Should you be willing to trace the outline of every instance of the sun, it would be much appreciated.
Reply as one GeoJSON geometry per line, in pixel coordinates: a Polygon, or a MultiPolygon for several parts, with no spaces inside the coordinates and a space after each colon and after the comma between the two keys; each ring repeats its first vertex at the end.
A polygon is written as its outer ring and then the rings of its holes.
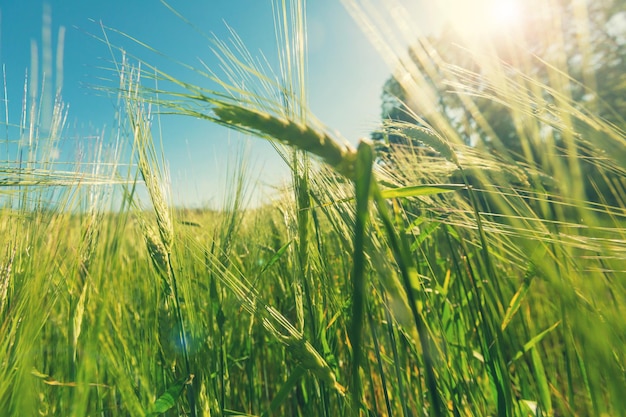
{"type": "Polygon", "coordinates": [[[491,2],[492,4],[489,8],[489,12],[492,23],[495,26],[505,26],[516,25],[521,21],[522,11],[519,2],[514,0],[496,0],[491,2]]]}
{"type": "Polygon", "coordinates": [[[521,24],[523,17],[522,7],[519,0],[445,0],[440,3],[443,16],[460,34],[466,37],[473,37],[498,36],[508,31],[521,24]]]}

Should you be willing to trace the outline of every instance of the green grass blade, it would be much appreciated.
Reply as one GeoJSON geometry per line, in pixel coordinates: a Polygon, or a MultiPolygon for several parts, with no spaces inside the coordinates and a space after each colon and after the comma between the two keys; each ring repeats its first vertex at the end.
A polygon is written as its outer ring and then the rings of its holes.
{"type": "Polygon", "coordinates": [[[445,412],[443,403],[438,389],[435,366],[435,353],[432,347],[428,327],[422,314],[423,304],[415,297],[422,289],[420,285],[417,270],[412,256],[409,252],[409,245],[404,234],[399,234],[390,215],[387,203],[382,197],[376,183],[372,183],[373,191],[373,197],[393,254],[402,278],[402,284],[407,295],[413,319],[419,338],[425,370],[425,381],[428,388],[428,395],[431,402],[430,408],[434,416],[443,416],[445,412]]]}
{"type": "Polygon", "coordinates": [[[522,350],[521,350],[515,354],[509,363],[512,363],[519,359],[526,353],[529,351],[542,340],[545,336],[551,332],[557,327],[558,327],[561,322],[560,321],[555,323],[545,330],[535,336],[526,343],[523,346],[522,350]]]}
{"type": "Polygon", "coordinates": [[[531,348],[531,357],[538,390],[541,401],[541,406],[542,412],[545,412],[549,416],[553,415],[553,410],[550,389],[543,362],[539,354],[538,349],[534,348],[531,348]]]}
{"type": "Polygon", "coordinates": [[[442,184],[440,185],[418,185],[394,188],[392,189],[385,189],[380,191],[381,196],[386,199],[408,197],[413,197],[433,195],[441,194],[468,188],[462,184],[442,184]]]}
{"type": "Polygon", "coordinates": [[[298,365],[292,372],[289,376],[287,380],[282,385],[279,391],[272,400],[269,407],[267,411],[262,414],[262,417],[269,417],[273,415],[278,411],[280,407],[287,399],[292,390],[305,374],[306,374],[307,370],[304,366],[298,365]]]}
{"type": "Polygon", "coordinates": [[[521,304],[529,290],[532,279],[531,277],[525,279],[521,286],[512,298],[506,311],[501,325],[501,330],[504,331],[510,323],[513,317],[517,312],[520,308],[521,304]]]}
{"type": "Polygon", "coordinates": [[[290,240],[276,251],[276,252],[267,262],[263,267],[260,272],[259,275],[263,274],[266,271],[274,265],[281,257],[286,251],[292,243],[293,241],[294,240],[290,240]]]}
{"type": "Polygon", "coordinates": [[[354,244],[352,286],[352,313],[350,329],[350,341],[353,353],[351,393],[355,411],[361,402],[361,384],[360,371],[362,356],[362,338],[365,309],[365,265],[365,255],[364,251],[365,241],[365,233],[369,212],[369,200],[372,177],[372,167],[374,158],[372,146],[365,142],[360,142],[357,152],[355,185],[356,207],[356,220],[354,230],[354,244]]]}
{"type": "Polygon", "coordinates": [[[162,394],[155,402],[148,413],[150,417],[162,414],[173,408],[180,397],[186,385],[190,385],[193,378],[194,377],[188,376],[179,379],[162,394]]]}

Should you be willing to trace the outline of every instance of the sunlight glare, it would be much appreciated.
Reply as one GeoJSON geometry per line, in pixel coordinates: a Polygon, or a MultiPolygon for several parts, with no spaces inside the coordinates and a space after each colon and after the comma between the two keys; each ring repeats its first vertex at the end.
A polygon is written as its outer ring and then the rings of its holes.
{"type": "Polygon", "coordinates": [[[461,35],[469,37],[498,36],[504,31],[508,30],[521,23],[522,15],[519,0],[475,0],[471,1],[463,0],[447,0],[442,3],[442,12],[446,18],[461,35]]]}
{"type": "Polygon", "coordinates": [[[500,26],[508,26],[515,24],[519,21],[521,11],[518,2],[514,0],[497,0],[492,2],[490,9],[491,18],[495,25],[500,26]]]}

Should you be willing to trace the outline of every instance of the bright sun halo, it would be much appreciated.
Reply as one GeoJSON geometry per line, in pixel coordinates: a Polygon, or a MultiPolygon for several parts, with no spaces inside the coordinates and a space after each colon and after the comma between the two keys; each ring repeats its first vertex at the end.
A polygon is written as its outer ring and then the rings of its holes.
{"type": "Polygon", "coordinates": [[[521,9],[519,0],[449,0],[442,2],[444,15],[460,33],[466,36],[483,36],[485,35],[496,36],[503,31],[509,29],[521,22],[521,9]]]}
{"type": "Polygon", "coordinates": [[[519,20],[521,12],[519,5],[519,3],[513,0],[500,0],[498,1],[493,1],[490,10],[491,17],[497,24],[502,25],[508,25],[517,23],[519,20]]]}

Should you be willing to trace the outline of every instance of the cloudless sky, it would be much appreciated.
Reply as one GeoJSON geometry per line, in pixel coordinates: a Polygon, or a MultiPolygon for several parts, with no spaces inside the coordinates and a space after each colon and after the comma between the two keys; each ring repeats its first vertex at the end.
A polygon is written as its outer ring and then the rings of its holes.
{"type": "MultiPolygon", "coordinates": [[[[56,52],[59,27],[65,27],[63,59],[63,100],[70,105],[65,137],[73,138],[111,132],[115,115],[115,98],[93,88],[93,86],[116,87],[118,82],[111,63],[112,56],[106,44],[94,38],[103,36],[100,23],[148,44],[171,59],[198,66],[200,60],[217,69],[218,64],[207,40],[170,11],[158,0],[118,0],[98,1],[76,0],[0,0],[0,63],[5,66],[9,116],[10,123],[18,123],[24,88],[25,71],[30,67],[31,41],[38,44],[40,73],[42,69],[41,55],[44,3],[50,7],[53,56],[56,52]]],[[[354,144],[361,137],[367,137],[379,120],[381,87],[391,72],[338,0],[310,0],[306,3],[309,32],[308,77],[309,107],[318,119],[354,144]]],[[[220,206],[229,168],[236,160],[237,149],[244,143],[248,143],[251,185],[257,190],[255,199],[271,194],[271,188],[262,185],[279,184],[288,177],[286,167],[270,146],[259,139],[248,139],[207,122],[179,116],[164,116],[162,120],[164,149],[170,169],[174,202],[186,206],[220,206]]],[[[225,22],[237,32],[253,55],[265,54],[277,73],[276,46],[271,0],[172,0],[168,3],[205,33],[228,39],[229,35],[225,22]]],[[[182,80],[211,87],[208,81],[112,31],[106,31],[111,43],[182,80]]],[[[433,24],[426,15],[415,24],[433,24]]]]}

